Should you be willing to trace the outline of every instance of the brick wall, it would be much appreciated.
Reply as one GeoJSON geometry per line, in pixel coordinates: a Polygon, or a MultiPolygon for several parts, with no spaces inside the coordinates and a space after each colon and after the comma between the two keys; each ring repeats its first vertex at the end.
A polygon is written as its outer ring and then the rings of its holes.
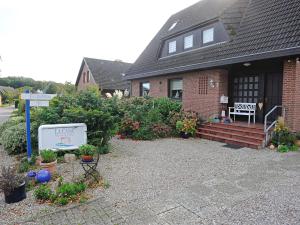
{"type": "Polygon", "coordinates": [[[220,96],[224,94],[224,95],[228,95],[228,75],[226,70],[222,70],[216,69],[217,70],[212,70],[193,72],[173,75],[154,77],[148,79],[134,80],[131,82],[132,94],[134,96],[139,96],[140,92],[140,82],[144,82],[146,81],[150,82],[150,96],[155,97],[168,97],[168,80],[176,78],[183,78],[183,96],[182,101],[184,110],[190,110],[199,112],[202,117],[207,118],[214,114],[220,114],[221,107],[220,103],[220,96]],[[199,83],[202,88],[207,88],[204,92],[199,91],[199,83]],[[206,76],[207,82],[202,82],[204,81],[199,79],[206,76]],[[213,85],[209,85],[211,79],[213,81],[213,85]]]}
{"type": "Polygon", "coordinates": [[[283,104],[286,110],[286,121],[287,125],[291,130],[296,131],[300,131],[300,64],[299,60],[295,59],[284,60],[283,83],[283,96],[282,100],[283,104]]]}
{"type": "Polygon", "coordinates": [[[82,73],[81,73],[77,88],[77,90],[80,90],[78,91],[86,89],[87,87],[92,85],[96,85],[96,83],[92,75],[91,74],[90,72],[90,78],[89,82],[83,82],[83,74],[85,73],[87,74],[88,69],[86,65],[87,64],[85,64],[82,70],[82,73]]]}

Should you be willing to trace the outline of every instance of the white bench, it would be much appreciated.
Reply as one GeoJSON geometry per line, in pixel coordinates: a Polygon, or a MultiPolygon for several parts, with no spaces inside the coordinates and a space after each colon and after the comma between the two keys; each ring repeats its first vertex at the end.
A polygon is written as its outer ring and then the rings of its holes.
{"type": "Polygon", "coordinates": [[[234,115],[234,122],[235,120],[235,116],[238,115],[244,115],[248,116],[248,124],[250,124],[251,116],[253,116],[253,123],[255,123],[256,109],[256,103],[234,103],[234,107],[229,107],[229,116],[231,119],[231,115],[234,115]]]}

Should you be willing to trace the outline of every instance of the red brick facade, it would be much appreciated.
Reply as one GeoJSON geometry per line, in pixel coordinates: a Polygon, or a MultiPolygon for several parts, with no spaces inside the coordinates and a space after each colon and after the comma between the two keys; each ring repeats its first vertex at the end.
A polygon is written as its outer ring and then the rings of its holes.
{"type": "MultiPolygon", "coordinates": [[[[183,94],[182,101],[184,110],[190,110],[198,112],[205,118],[215,114],[220,114],[221,109],[220,98],[223,94],[228,97],[228,74],[226,70],[217,69],[213,70],[200,71],[174,75],[162,76],[139,80],[132,80],[132,96],[139,96],[140,92],[140,82],[146,81],[150,82],[150,96],[155,97],[159,97],[168,96],[168,80],[175,78],[183,78],[183,94]],[[199,89],[204,88],[206,83],[207,88],[204,92],[199,89]],[[201,78],[206,77],[204,84],[201,78]]],[[[283,88],[282,103],[286,110],[286,122],[289,128],[293,131],[300,131],[300,64],[299,59],[294,58],[290,59],[283,60],[284,67],[283,72],[283,88]]]]}
{"type": "Polygon", "coordinates": [[[285,106],[286,112],[286,121],[289,128],[294,131],[300,131],[300,64],[299,59],[290,59],[284,61],[283,84],[283,95],[282,100],[284,108],[285,106]]]}
{"type": "Polygon", "coordinates": [[[83,90],[87,88],[89,86],[93,85],[97,85],[92,75],[91,74],[90,72],[89,74],[89,80],[88,82],[86,78],[84,82],[84,74],[87,74],[88,70],[87,66],[85,65],[87,64],[85,64],[82,70],[78,83],[77,90],[83,90]]]}
{"type": "Polygon", "coordinates": [[[140,96],[140,82],[144,82],[146,81],[150,82],[150,96],[155,97],[168,97],[168,83],[169,79],[179,78],[183,78],[183,95],[182,99],[183,105],[184,110],[190,110],[194,111],[199,112],[202,117],[207,118],[212,115],[216,114],[220,114],[221,107],[220,100],[220,96],[224,95],[227,96],[228,94],[228,75],[226,70],[217,69],[215,70],[211,70],[203,71],[172,75],[165,76],[153,77],[147,79],[137,80],[132,80],[132,96],[140,96]],[[204,77],[206,79],[200,79],[204,77]]]}

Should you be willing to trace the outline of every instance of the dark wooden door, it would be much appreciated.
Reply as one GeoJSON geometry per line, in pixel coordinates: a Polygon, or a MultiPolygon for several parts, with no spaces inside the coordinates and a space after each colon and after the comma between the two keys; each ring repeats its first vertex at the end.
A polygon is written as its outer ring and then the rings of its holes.
{"type": "MultiPolygon", "coordinates": [[[[266,73],[265,76],[265,89],[264,108],[264,114],[267,114],[274,106],[283,104],[282,103],[282,89],[283,77],[282,73],[266,73]]],[[[274,112],[274,113],[270,115],[270,120],[274,121],[278,115],[278,112],[274,112]]]]}

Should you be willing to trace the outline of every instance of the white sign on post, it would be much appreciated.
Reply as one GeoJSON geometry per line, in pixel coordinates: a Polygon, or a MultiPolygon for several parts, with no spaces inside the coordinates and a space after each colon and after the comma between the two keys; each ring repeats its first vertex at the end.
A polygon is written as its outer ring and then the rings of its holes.
{"type": "Polygon", "coordinates": [[[41,100],[48,101],[57,96],[56,94],[38,94],[26,93],[22,93],[21,95],[21,99],[28,100],[38,100],[43,101],[41,100]]]}
{"type": "Polygon", "coordinates": [[[83,123],[75,123],[73,124],[64,124],[44,125],[40,126],[38,130],[38,137],[39,151],[45,149],[53,149],[54,151],[63,150],[74,150],[79,148],[79,146],[87,143],[87,126],[83,123]]]}
{"type": "Polygon", "coordinates": [[[33,107],[49,107],[49,101],[30,101],[30,106],[33,107]]]}

